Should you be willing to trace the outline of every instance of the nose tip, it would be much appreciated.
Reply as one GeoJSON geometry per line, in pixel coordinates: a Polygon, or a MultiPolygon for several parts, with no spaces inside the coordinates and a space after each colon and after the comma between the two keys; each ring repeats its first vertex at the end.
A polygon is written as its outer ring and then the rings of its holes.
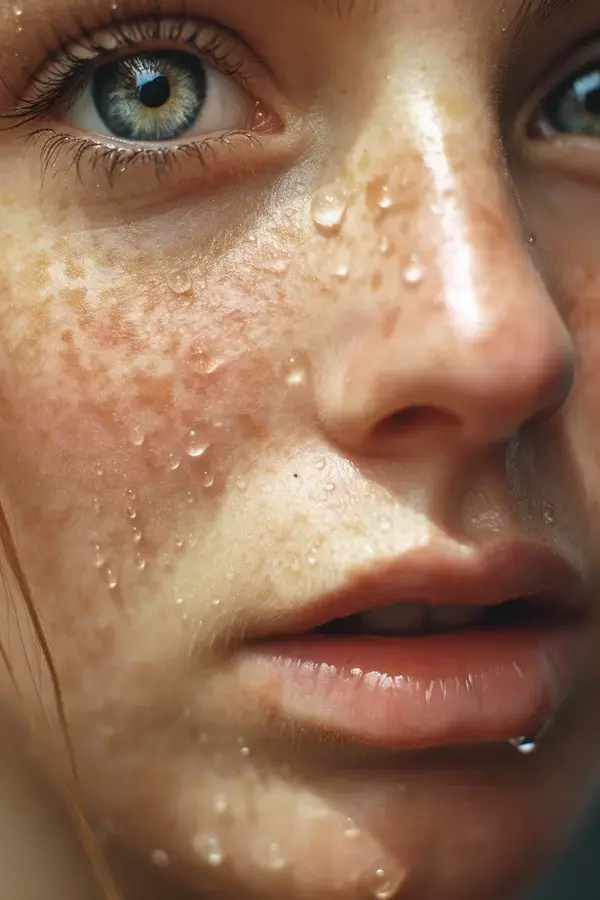
{"type": "Polygon", "coordinates": [[[472,446],[505,442],[526,426],[552,416],[563,406],[572,391],[575,375],[575,359],[570,337],[548,297],[533,315],[489,319],[476,331],[460,330],[453,324],[426,323],[420,336],[399,333],[395,342],[383,344],[375,332],[371,336],[363,335],[350,351],[341,351],[345,363],[331,376],[320,402],[322,419],[334,439],[358,452],[379,453],[397,452],[399,445],[427,436],[427,452],[443,450],[445,440],[457,440],[472,446]]]}

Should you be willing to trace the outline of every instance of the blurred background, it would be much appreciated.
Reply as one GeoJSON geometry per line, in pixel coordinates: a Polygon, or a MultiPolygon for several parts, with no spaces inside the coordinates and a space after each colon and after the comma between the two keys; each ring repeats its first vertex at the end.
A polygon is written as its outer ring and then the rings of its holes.
{"type": "Polygon", "coordinates": [[[582,829],[568,850],[566,854],[548,874],[538,889],[527,895],[521,900],[600,900],[600,801],[586,821],[582,829]]]}

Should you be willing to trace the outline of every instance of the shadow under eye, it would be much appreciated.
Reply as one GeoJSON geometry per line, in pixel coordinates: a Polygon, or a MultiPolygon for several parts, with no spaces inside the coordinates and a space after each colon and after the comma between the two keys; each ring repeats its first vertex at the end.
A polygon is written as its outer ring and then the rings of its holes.
{"type": "Polygon", "coordinates": [[[207,95],[207,76],[205,63],[194,55],[178,51],[158,51],[139,54],[109,63],[97,70],[92,79],[91,96],[97,114],[106,128],[117,138],[134,141],[169,141],[183,136],[192,129],[202,111],[207,95]]]}

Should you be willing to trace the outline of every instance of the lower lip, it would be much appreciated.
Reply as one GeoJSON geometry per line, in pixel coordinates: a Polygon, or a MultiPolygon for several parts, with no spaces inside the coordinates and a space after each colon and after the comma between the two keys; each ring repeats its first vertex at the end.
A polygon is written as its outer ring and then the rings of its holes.
{"type": "Polygon", "coordinates": [[[550,627],[482,629],[412,638],[306,636],[255,646],[243,662],[245,683],[254,686],[266,704],[277,707],[283,715],[323,729],[388,748],[438,747],[463,742],[493,742],[535,736],[552,718],[572,692],[586,654],[587,640],[581,629],[550,627]]]}

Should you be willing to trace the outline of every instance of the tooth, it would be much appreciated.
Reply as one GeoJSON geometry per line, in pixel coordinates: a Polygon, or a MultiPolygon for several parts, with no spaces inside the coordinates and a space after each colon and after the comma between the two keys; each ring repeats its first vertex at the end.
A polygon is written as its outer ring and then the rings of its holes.
{"type": "Polygon", "coordinates": [[[360,614],[361,621],[366,629],[381,631],[392,631],[417,630],[425,626],[427,618],[427,605],[423,603],[400,603],[394,605],[365,611],[360,614]]]}
{"type": "Polygon", "coordinates": [[[429,622],[432,629],[437,630],[444,630],[463,627],[477,624],[483,621],[485,611],[483,607],[463,605],[454,605],[450,604],[430,608],[429,613],[429,622]]]}

